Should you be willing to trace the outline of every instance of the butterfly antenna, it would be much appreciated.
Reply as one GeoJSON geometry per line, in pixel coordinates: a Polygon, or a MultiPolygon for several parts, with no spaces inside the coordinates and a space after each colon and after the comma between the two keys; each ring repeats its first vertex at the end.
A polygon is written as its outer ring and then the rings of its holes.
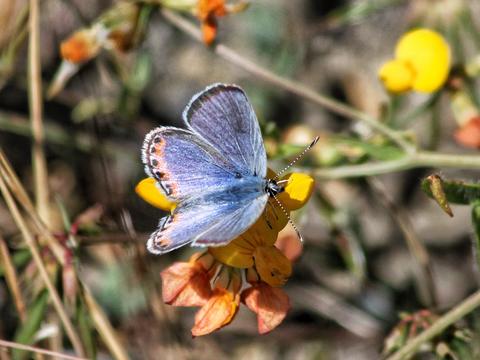
{"type": "Polygon", "coordinates": [[[303,244],[303,238],[300,233],[300,232],[295,224],[292,220],[288,213],[281,202],[278,199],[274,194],[273,197],[287,218],[289,223],[291,224],[295,231],[298,237],[303,244]]]}
{"type": "Polygon", "coordinates": [[[317,136],[296,158],[287,165],[284,169],[277,173],[275,177],[272,179],[274,180],[278,179],[280,176],[294,164],[304,156],[318,141],[319,140],[319,136],[317,136]]]}

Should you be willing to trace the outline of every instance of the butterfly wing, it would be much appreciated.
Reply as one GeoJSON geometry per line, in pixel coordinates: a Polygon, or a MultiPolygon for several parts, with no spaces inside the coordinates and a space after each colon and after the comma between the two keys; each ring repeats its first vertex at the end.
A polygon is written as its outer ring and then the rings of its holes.
{"type": "Polygon", "coordinates": [[[145,166],[145,170],[148,175],[156,179],[163,191],[171,200],[178,202],[185,198],[194,197],[207,189],[212,190],[216,188],[221,184],[235,178],[236,168],[230,163],[213,148],[195,134],[189,131],[172,127],[160,127],[151,131],[145,138],[142,153],[142,159],[145,166]]]}
{"type": "Polygon", "coordinates": [[[184,120],[189,128],[203,138],[222,154],[237,166],[242,174],[256,175],[262,178],[266,177],[266,154],[257,118],[243,90],[235,85],[215,84],[194,96],[185,109],[183,115],[184,120]]]}
{"type": "Polygon", "coordinates": [[[164,254],[193,241],[193,246],[215,246],[224,245],[247,230],[257,219],[263,211],[269,196],[260,190],[261,183],[252,178],[247,185],[240,188],[235,185],[226,187],[223,191],[215,191],[203,194],[181,203],[170,216],[161,219],[158,229],[150,237],[147,244],[148,250],[155,254],[164,254]]]}

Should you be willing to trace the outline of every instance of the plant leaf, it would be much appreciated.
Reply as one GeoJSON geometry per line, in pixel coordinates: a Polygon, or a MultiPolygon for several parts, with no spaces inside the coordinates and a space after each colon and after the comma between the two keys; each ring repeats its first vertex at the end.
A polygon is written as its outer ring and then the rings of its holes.
{"type": "MultiPolygon", "coordinates": [[[[442,189],[445,195],[445,198],[448,203],[452,203],[456,204],[467,205],[472,203],[477,200],[480,200],[480,184],[474,183],[466,183],[462,181],[454,180],[445,180],[441,179],[442,183],[442,189]]],[[[421,186],[423,191],[430,197],[434,198],[431,187],[431,181],[428,179],[431,177],[428,177],[422,181],[421,186]]],[[[438,175],[434,175],[439,177],[438,175]]]]}
{"type": "MultiPolygon", "coordinates": [[[[15,335],[14,341],[22,344],[32,345],[34,341],[34,337],[41,325],[48,302],[49,295],[47,290],[43,290],[38,296],[35,302],[29,307],[28,312],[27,321],[19,327],[15,335]]],[[[18,350],[16,349],[12,351],[12,359],[16,360],[27,359],[28,351],[18,350]]]]}

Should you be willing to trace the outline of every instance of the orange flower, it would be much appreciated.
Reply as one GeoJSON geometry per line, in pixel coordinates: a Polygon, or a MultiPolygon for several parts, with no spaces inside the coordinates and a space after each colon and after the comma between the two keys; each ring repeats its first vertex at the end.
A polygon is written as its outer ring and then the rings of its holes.
{"type": "Polygon", "coordinates": [[[201,23],[201,27],[203,36],[203,41],[208,45],[212,44],[216,37],[218,23],[216,18],[225,16],[225,15],[242,11],[248,6],[248,3],[242,1],[234,5],[226,4],[224,0],[199,0],[197,5],[196,14],[201,23]]]}
{"type": "Polygon", "coordinates": [[[70,78],[79,70],[82,65],[96,57],[102,49],[124,52],[133,46],[134,34],[137,28],[137,20],[139,15],[140,5],[132,2],[120,2],[109,9],[98,18],[90,27],[81,29],[77,31],[61,43],[60,48],[60,54],[63,60],[60,65],[48,90],[48,97],[51,98],[60,92],[64,87],[70,78]]]}
{"type": "Polygon", "coordinates": [[[162,291],[163,299],[165,303],[175,306],[201,306],[205,304],[211,296],[212,292],[210,286],[210,279],[213,274],[213,258],[207,254],[196,254],[187,262],[178,262],[164,270],[161,274],[163,286],[162,291]]]}
{"type": "MultiPolygon", "coordinates": [[[[291,247],[287,242],[298,241],[290,232],[288,241],[276,244],[278,234],[288,223],[287,214],[305,205],[314,190],[314,180],[308,174],[292,173],[281,178],[285,185],[284,191],[277,196],[283,207],[271,198],[264,212],[253,226],[226,246],[209,248],[206,253],[194,255],[188,263],[175,263],[162,272],[163,288],[163,298],[166,303],[176,306],[202,306],[195,316],[195,323],[192,329],[192,336],[206,335],[230,323],[237,313],[241,297],[245,305],[257,314],[259,334],[267,333],[280,324],[285,317],[290,307],[288,296],[279,288],[285,284],[292,272],[291,262],[301,253],[301,245],[291,247]],[[246,274],[247,281],[252,285],[242,292],[242,273],[246,274]],[[221,267],[219,273],[212,282],[211,279],[216,270],[221,267]],[[293,249],[283,253],[280,249],[293,249]]],[[[138,195],[151,204],[165,211],[172,211],[176,205],[170,202],[155,184],[155,180],[149,178],[141,181],[135,189],[138,195]]],[[[268,177],[274,177],[273,171],[269,170],[268,177]]]]}
{"type": "Polygon", "coordinates": [[[258,326],[258,331],[261,335],[269,332],[279,325],[285,317],[290,307],[290,302],[288,297],[282,289],[272,287],[263,282],[256,282],[242,293],[242,300],[249,309],[257,314],[258,326]]]}
{"type": "Polygon", "coordinates": [[[455,138],[457,142],[467,147],[476,149],[480,149],[480,115],[472,118],[464,125],[455,132],[455,138]]]}

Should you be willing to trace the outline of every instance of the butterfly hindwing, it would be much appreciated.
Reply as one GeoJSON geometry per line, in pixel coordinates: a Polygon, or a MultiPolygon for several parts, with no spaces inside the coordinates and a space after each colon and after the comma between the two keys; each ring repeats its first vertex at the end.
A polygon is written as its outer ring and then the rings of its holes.
{"type": "Polygon", "coordinates": [[[242,186],[225,185],[224,191],[216,191],[203,193],[197,197],[186,200],[173,211],[172,215],[161,219],[158,230],[152,234],[147,245],[151,253],[162,254],[192,242],[195,246],[215,246],[224,245],[241,234],[251,226],[261,214],[267,201],[268,196],[260,191],[262,184],[252,177],[242,186]]]}
{"type": "Polygon", "coordinates": [[[258,122],[252,107],[242,89],[235,85],[215,84],[194,96],[184,111],[183,118],[189,128],[207,141],[225,157],[241,169],[242,174],[256,175],[262,178],[266,176],[266,154],[258,122]]]}

